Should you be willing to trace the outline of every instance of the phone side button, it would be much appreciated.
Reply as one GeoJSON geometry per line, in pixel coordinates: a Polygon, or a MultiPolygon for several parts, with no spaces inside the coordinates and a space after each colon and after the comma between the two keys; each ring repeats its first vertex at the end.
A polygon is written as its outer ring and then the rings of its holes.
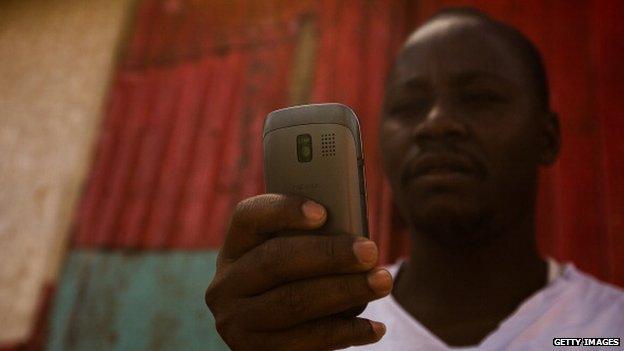
{"type": "Polygon", "coordinates": [[[360,194],[365,196],[366,192],[366,181],[364,164],[364,160],[362,159],[358,159],[358,171],[360,180],[359,184],[359,188],[360,194]]]}
{"type": "Polygon", "coordinates": [[[362,193],[361,195],[360,193],[361,208],[361,212],[363,228],[363,233],[365,237],[370,238],[369,228],[368,217],[368,210],[366,194],[362,193]]]}

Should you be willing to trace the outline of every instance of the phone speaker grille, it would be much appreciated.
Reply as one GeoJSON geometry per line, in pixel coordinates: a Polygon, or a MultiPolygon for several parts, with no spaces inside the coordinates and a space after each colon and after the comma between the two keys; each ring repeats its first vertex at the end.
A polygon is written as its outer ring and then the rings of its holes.
{"type": "Polygon", "coordinates": [[[324,157],[331,157],[335,156],[335,133],[324,133],[326,134],[321,134],[321,156],[324,157]]]}

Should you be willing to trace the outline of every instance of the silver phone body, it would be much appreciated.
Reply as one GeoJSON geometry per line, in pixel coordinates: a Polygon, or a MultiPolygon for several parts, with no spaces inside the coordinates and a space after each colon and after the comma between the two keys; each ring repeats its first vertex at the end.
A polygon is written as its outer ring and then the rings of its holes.
{"type": "Polygon", "coordinates": [[[267,193],[295,194],[309,198],[325,206],[328,211],[327,223],[317,232],[332,234],[348,234],[369,236],[366,202],[366,193],[363,151],[358,120],[353,111],[345,105],[334,103],[297,106],[278,110],[269,114],[265,120],[263,137],[265,182],[267,193]],[[301,156],[303,150],[308,157],[307,151],[300,148],[300,140],[304,140],[304,147],[308,145],[306,140],[311,141],[311,157],[307,159],[301,156]]]}

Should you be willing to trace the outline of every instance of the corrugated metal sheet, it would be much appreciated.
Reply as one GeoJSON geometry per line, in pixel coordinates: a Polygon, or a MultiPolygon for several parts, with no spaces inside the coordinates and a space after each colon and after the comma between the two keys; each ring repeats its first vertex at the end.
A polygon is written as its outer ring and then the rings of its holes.
{"type": "Polygon", "coordinates": [[[622,2],[612,1],[610,2],[592,2],[590,10],[591,14],[589,28],[592,28],[593,40],[591,40],[592,60],[592,66],[596,69],[595,84],[596,91],[594,95],[597,100],[594,106],[594,111],[601,123],[603,153],[601,162],[603,171],[604,181],[602,190],[606,198],[603,215],[606,221],[607,236],[606,245],[609,249],[607,254],[610,268],[611,281],[624,287],[624,183],[623,179],[624,171],[624,119],[621,114],[624,109],[624,99],[621,98],[624,84],[624,66],[619,59],[624,56],[624,25],[619,14],[624,11],[624,6],[622,2]]]}
{"type": "Polygon", "coordinates": [[[50,322],[50,334],[47,346],[48,351],[102,350],[106,351],[209,350],[213,351],[228,350],[214,328],[214,321],[204,304],[203,293],[215,270],[216,253],[207,251],[191,253],[170,252],[164,253],[144,253],[102,252],[79,250],[71,253],[58,288],[50,322]]]}
{"type": "Polygon", "coordinates": [[[442,7],[449,5],[474,5],[517,25],[537,42],[545,57],[552,86],[554,108],[561,114],[564,145],[561,159],[552,171],[544,172],[538,212],[539,237],[544,252],[560,259],[575,261],[580,267],[604,279],[624,285],[621,260],[624,255],[622,189],[618,166],[623,156],[617,144],[624,122],[611,112],[622,110],[608,99],[621,91],[621,71],[610,57],[621,57],[622,47],[617,46],[621,24],[612,15],[623,5],[585,3],[526,1],[334,1],[205,1],[145,0],[139,10],[137,26],[116,77],[99,148],[77,221],[75,244],[80,247],[149,248],[215,248],[221,243],[230,210],[239,199],[262,191],[260,130],[265,113],[296,101],[338,101],[353,106],[361,118],[367,164],[371,232],[380,244],[384,261],[390,261],[408,247],[392,207],[391,196],[379,172],[376,129],[385,73],[408,29],[442,7]],[[303,65],[314,72],[309,89],[293,93],[293,81],[303,65]],[[312,66],[297,60],[310,60],[310,55],[300,54],[303,40],[310,41],[310,27],[314,38],[312,66]]]}
{"type": "MultiPolygon", "coordinates": [[[[386,71],[406,31],[402,2],[380,1],[266,2],[262,5],[246,1],[207,3],[146,1],[140,9],[136,31],[116,78],[91,177],[78,218],[75,245],[82,247],[186,248],[217,247],[221,242],[230,211],[238,200],[263,191],[262,177],[261,130],[265,115],[272,110],[289,105],[291,101],[340,101],[355,107],[361,119],[367,156],[372,233],[390,232],[392,216],[389,193],[382,183],[377,163],[376,129],[386,71]],[[302,75],[301,70],[312,72],[313,77],[302,75]],[[312,84],[308,89],[299,89],[302,84],[312,84]]],[[[387,252],[391,254],[391,242],[386,238],[387,252]]]]}

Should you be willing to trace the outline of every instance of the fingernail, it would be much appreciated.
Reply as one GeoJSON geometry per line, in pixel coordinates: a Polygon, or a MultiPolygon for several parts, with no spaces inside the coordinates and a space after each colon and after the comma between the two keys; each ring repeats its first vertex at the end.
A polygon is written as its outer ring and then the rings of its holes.
{"type": "Polygon", "coordinates": [[[312,201],[308,200],[308,201],[304,202],[302,206],[302,210],[305,216],[309,219],[314,221],[318,221],[322,219],[325,215],[325,211],[324,207],[312,201]]]}
{"type": "Polygon", "coordinates": [[[384,269],[380,269],[369,273],[367,279],[368,283],[372,290],[380,294],[386,294],[391,291],[392,287],[392,277],[388,271],[384,269]]]}
{"type": "Polygon", "coordinates": [[[377,246],[373,241],[365,239],[359,239],[353,243],[353,250],[355,255],[360,263],[365,264],[370,264],[374,263],[377,259],[377,246]]]}
{"type": "Polygon", "coordinates": [[[384,324],[379,322],[369,320],[370,323],[373,330],[378,337],[379,337],[383,336],[386,332],[386,328],[384,324]]]}

